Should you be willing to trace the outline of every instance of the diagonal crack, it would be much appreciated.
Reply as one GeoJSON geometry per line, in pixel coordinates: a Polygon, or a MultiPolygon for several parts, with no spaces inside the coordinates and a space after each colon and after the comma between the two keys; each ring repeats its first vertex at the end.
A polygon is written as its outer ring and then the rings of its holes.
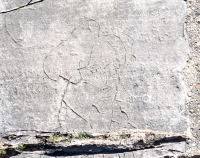
{"type": "Polygon", "coordinates": [[[62,101],[65,105],[67,107],[76,115],[83,120],[89,124],[91,129],[93,129],[92,125],[90,121],[88,121],[79,114],[72,108],[68,105],[64,99],[62,101]]]}
{"type": "Polygon", "coordinates": [[[101,113],[97,107],[97,105],[96,107],[93,103],[92,107],[93,107],[98,111],[96,112],[101,113]]]}
{"type": "Polygon", "coordinates": [[[21,6],[8,10],[0,12],[0,14],[4,14],[7,13],[21,9],[34,4],[39,3],[44,1],[45,0],[40,0],[35,2],[31,2],[33,1],[31,0],[26,4],[21,6]]]}
{"type": "Polygon", "coordinates": [[[18,45],[21,46],[11,35],[8,30],[6,24],[4,25],[6,32],[13,42],[18,45]]]}
{"type": "Polygon", "coordinates": [[[85,122],[89,122],[85,119],[73,109],[68,105],[67,104],[65,101],[66,100],[62,100],[65,105],[75,114],[80,118],[84,120],[85,122]]]}

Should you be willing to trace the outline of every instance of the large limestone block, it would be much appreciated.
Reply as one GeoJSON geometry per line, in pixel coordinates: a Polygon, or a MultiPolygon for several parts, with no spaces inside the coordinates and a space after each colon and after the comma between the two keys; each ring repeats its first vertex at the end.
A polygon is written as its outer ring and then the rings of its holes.
{"type": "Polygon", "coordinates": [[[0,127],[0,132],[23,130],[52,131],[106,131],[124,128],[149,129],[163,131],[183,133],[187,131],[187,114],[185,104],[186,92],[182,76],[182,70],[187,62],[188,50],[184,35],[184,20],[186,13],[186,4],[181,0],[106,0],[75,0],[57,1],[53,0],[43,1],[32,1],[27,7],[28,0],[12,1],[5,0],[0,2],[0,11],[4,12],[0,16],[0,127]],[[21,6],[21,8],[5,13],[5,12],[21,6]]]}

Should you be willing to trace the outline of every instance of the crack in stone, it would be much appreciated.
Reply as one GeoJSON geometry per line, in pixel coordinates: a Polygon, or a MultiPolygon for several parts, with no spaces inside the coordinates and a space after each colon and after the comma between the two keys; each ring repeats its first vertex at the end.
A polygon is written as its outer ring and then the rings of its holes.
{"type": "Polygon", "coordinates": [[[101,113],[97,107],[97,105],[96,107],[93,103],[92,107],[93,107],[98,111],[96,112],[101,113]]]}
{"type": "Polygon", "coordinates": [[[124,111],[122,109],[120,105],[120,110],[122,114],[126,115],[127,119],[128,121],[129,119],[129,118],[128,114],[124,111]]]}
{"type": "Polygon", "coordinates": [[[128,124],[134,129],[138,129],[130,123],[129,121],[128,124]]]}
{"type": "Polygon", "coordinates": [[[67,107],[77,116],[89,124],[90,128],[93,129],[93,127],[90,121],[89,121],[84,118],[79,114],[72,108],[68,105],[64,99],[63,97],[62,101],[65,105],[67,107]]]}
{"type": "Polygon", "coordinates": [[[40,0],[35,2],[31,2],[33,1],[31,0],[26,4],[21,6],[8,10],[0,12],[0,14],[5,14],[11,12],[16,11],[20,9],[24,8],[31,5],[39,3],[44,1],[45,0],[40,0]]]}
{"type": "Polygon", "coordinates": [[[47,78],[51,80],[52,81],[57,82],[57,80],[52,79],[46,72],[43,68],[43,70],[44,74],[48,77],[47,78]]]}
{"type": "Polygon", "coordinates": [[[85,119],[73,109],[67,104],[65,100],[63,100],[63,102],[65,105],[67,107],[75,114],[80,118],[84,120],[85,122],[89,122],[85,119]]]}
{"type": "MultiPolygon", "coordinates": [[[[63,106],[64,99],[65,95],[67,92],[68,87],[70,83],[71,82],[67,81],[67,84],[65,88],[64,92],[61,97],[63,98],[61,98],[60,107],[58,113],[59,113],[58,116],[59,127],[62,128],[62,123],[61,125],[60,118],[61,110],[63,106]]],[[[64,80],[65,80],[65,79],[64,78],[64,80]]]]}
{"type": "Polygon", "coordinates": [[[4,25],[6,32],[13,42],[19,46],[22,47],[11,35],[8,30],[6,24],[4,25]]]}
{"type": "Polygon", "coordinates": [[[177,150],[175,150],[169,149],[169,151],[174,152],[176,152],[185,153],[177,150]]]}
{"type": "Polygon", "coordinates": [[[59,75],[59,77],[68,82],[72,84],[72,85],[76,85],[80,83],[82,81],[82,77],[78,82],[73,82],[69,80],[73,77],[72,76],[68,79],[65,77],[61,75],[59,75]]]}

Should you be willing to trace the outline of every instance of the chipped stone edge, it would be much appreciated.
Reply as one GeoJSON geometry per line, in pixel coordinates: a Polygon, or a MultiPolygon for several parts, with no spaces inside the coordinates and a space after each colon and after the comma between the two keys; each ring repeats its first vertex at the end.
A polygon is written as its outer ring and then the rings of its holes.
{"type": "Polygon", "coordinates": [[[163,144],[170,143],[185,142],[190,138],[186,134],[172,133],[163,132],[148,130],[134,130],[123,129],[115,131],[100,133],[94,133],[86,132],[82,133],[70,132],[64,132],[60,133],[60,132],[55,133],[51,132],[27,131],[23,131],[9,132],[5,134],[1,134],[2,142],[0,142],[0,151],[5,151],[5,156],[9,156],[18,155],[24,153],[35,153],[39,152],[45,155],[52,155],[56,152],[60,153],[60,154],[65,156],[72,153],[73,155],[86,154],[100,154],[104,152],[106,147],[106,151],[132,151],[148,149],[155,148],[162,148],[163,144]],[[70,149],[76,146],[78,150],[74,153],[73,149],[70,149]],[[89,151],[82,151],[85,146],[89,151]],[[52,148],[50,151],[48,147],[52,148]]]}

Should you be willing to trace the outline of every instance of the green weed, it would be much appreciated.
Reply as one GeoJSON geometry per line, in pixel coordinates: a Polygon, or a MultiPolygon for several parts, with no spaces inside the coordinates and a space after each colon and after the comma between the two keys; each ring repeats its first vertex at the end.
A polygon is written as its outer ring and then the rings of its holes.
{"type": "Polygon", "coordinates": [[[55,134],[51,136],[50,135],[50,139],[53,141],[60,140],[58,139],[63,139],[65,137],[62,135],[57,135],[55,134]]]}
{"type": "Polygon", "coordinates": [[[22,151],[27,147],[25,145],[21,145],[19,146],[15,149],[22,151]]]}
{"type": "Polygon", "coordinates": [[[1,149],[0,151],[0,155],[6,155],[6,150],[5,149],[1,149]]]}
{"type": "Polygon", "coordinates": [[[91,136],[86,133],[79,133],[78,136],[75,137],[76,139],[81,140],[89,139],[90,137],[91,136]]]}

